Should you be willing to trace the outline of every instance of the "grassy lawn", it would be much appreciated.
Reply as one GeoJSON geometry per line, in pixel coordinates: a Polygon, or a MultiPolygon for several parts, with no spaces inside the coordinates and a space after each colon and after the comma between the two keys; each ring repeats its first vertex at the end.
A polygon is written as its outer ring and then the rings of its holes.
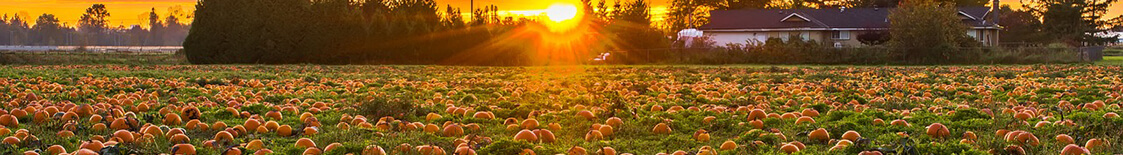
{"type": "Polygon", "coordinates": [[[1096,62],[1096,64],[1101,65],[1123,65],[1123,56],[1106,56],[1105,55],[1104,60],[1096,62]]]}

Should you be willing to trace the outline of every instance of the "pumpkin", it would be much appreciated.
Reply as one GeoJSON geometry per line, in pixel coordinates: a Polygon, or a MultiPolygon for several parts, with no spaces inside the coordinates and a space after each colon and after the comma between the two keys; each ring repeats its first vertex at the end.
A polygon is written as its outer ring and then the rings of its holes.
{"type": "Polygon", "coordinates": [[[20,143],[20,139],[16,137],[12,136],[11,136],[4,138],[2,141],[3,144],[16,145],[20,143]]]}
{"type": "Polygon", "coordinates": [[[68,130],[62,130],[64,131],[59,131],[56,135],[62,138],[66,138],[73,137],[74,135],[74,133],[68,130]]]}
{"type": "Polygon", "coordinates": [[[182,120],[179,115],[172,113],[168,113],[167,115],[166,113],[163,123],[166,125],[180,125],[182,122],[182,120]]]}
{"type": "Polygon", "coordinates": [[[279,127],[278,127],[276,131],[279,136],[291,136],[293,133],[293,129],[291,126],[287,125],[283,125],[279,127]]]}
{"type": "Polygon", "coordinates": [[[804,109],[801,114],[803,116],[815,117],[819,116],[820,113],[817,110],[813,109],[804,109]]]}
{"type": "Polygon", "coordinates": [[[860,155],[884,155],[879,151],[863,151],[858,154],[860,155]]]}
{"type": "Polygon", "coordinates": [[[1016,145],[1010,145],[1003,149],[1009,153],[1016,155],[1025,155],[1026,153],[1024,149],[1020,146],[1016,145]]]}
{"type": "Polygon", "coordinates": [[[271,130],[274,131],[279,129],[280,125],[278,122],[274,121],[267,121],[264,125],[264,126],[267,130],[271,130]]]}
{"type": "Polygon", "coordinates": [[[255,119],[247,119],[243,124],[242,126],[247,129],[252,129],[256,130],[262,123],[259,121],[255,119]]]}
{"type": "Polygon", "coordinates": [[[534,129],[538,127],[539,126],[539,122],[535,119],[533,118],[529,118],[523,121],[522,120],[521,127],[524,129],[534,129]]]}
{"type": "Polygon", "coordinates": [[[1091,154],[1089,150],[1085,148],[1079,146],[1075,144],[1068,144],[1062,149],[1061,154],[1062,155],[1082,155],[1091,154]]]}
{"type": "Polygon", "coordinates": [[[332,143],[330,144],[325,147],[324,147],[323,151],[326,152],[331,152],[331,151],[341,147],[343,147],[344,146],[340,143],[332,143]]]}
{"type": "Polygon", "coordinates": [[[1075,142],[1073,138],[1065,134],[1060,134],[1056,136],[1055,135],[1055,140],[1057,141],[1061,144],[1075,144],[1075,142]]]}
{"type": "Polygon", "coordinates": [[[977,140],[977,136],[974,132],[970,131],[966,131],[963,135],[963,138],[974,141],[975,140],[977,140]]]}
{"type": "Polygon", "coordinates": [[[476,152],[472,149],[469,147],[466,146],[462,147],[458,147],[454,152],[455,155],[476,155],[476,152]]]}
{"type": "Polygon", "coordinates": [[[190,138],[187,136],[183,134],[175,134],[169,138],[169,142],[173,144],[183,144],[188,143],[190,142],[190,138]]]}
{"type": "Polygon", "coordinates": [[[273,154],[274,152],[269,149],[260,149],[262,150],[255,151],[254,155],[262,155],[273,154]]]}
{"type": "Polygon", "coordinates": [[[1092,150],[1097,150],[1104,145],[1105,141],[1102,139],[1096,138],[1092,138],[1094,139],[1091,139],[1086,142],[1084,147],[1087,149],[1092,150]]]}
{"type": "Polygon", "coordinates": [[[808,136],[810,140],[824,142],[830,139],[830,135],[829,135],[828,131],[823,128],[817,128],[819,129],[814,130],[808,134],[808,136]]]}
{"type": "MultiPolygon", "coordinates": [[[[73,155],[97,155],[100,154],[95,151],[87,149],[79,149],[79,150],[73,153],[73,155]]],[[[185,155],[194,155],[192,154],[182,154],[185,155]]],[[[177,155],[179,155],[178,153],[177,155]]]]}
{"type": "Polygon", "coordinates": [[[224,131],[220,131],[218,132],[217,132],[212,140],[213,140],[217,142],[232,142],[234,141],[234,137],[233,136],[230,132],[224,131]]]}
{"type": "Polygon", "coordinates": [[[731,140],[727,140],[720,145],[719,149],[723,151],[732,150],[736,149],[738,146],[735,142],[731,140]]]}
{"type": "Polygon", "coordinates": [[[273,120],[282,120],[283,116],[280,112],[276,111],[270,111],[265,114],[265,118],[269,118],[273,120]]]}
{"type": "Polygon", "coordinates": [[[529,130],[523,129],[516,134],[513,140],[524,140],[530,142],[535,142],[538,140],[538,136],[536,134],[529,130]]]}
{"type": "Polygon", "coordinates": [[[702,122],[704,123],[702,124],[709,124],[714,120],[716,120],[716,117],[714,116],[706,116],[708,117],[704,117],[702,122]]]}
{"type": "Polygon", "coordinates": [[[433,124],[427,124],[423,129],[424,132],[435,133],[439,131],[440,131],[440,129],[437,125],[433,124]]]}
{"type": "Polygon", "coordinates": [[[96,140],[88,142],[83,142],[80,146],[79,148],[82,149],[97,150],[101,150],[104,146],[105,145],[101,142],[96,140]]]}
{"type": "Polygon", "coordinates": [[[948,136],[950,132],[947,127],[940,123],[934,123],[926,127],[926,134],[932,137],[941,138],[948,136]]]}
{"type": "Polygon", "coordinates": [[[603,147],[602,149],[598,150],[599,154],[602,155],[615,155],[617,154],[616,150],[610,147],[603,147]]]}
{"type": "Polygon", "coordinates": [[[495,117],[493,113],[484,111],[480,111],[482,112],[476,112],[473,116],[473,117],[481,119],[494,119],[495,117]]]}
{"type": "Polygon", "coordinates": [[[387,155],[386,151],[381,147],[376,145],[369,145],[362,151],[361,155],[387,155]]]}
{"type": "Polygon", "coordinates": [[[582,110],[577,113],[576,116],[582,118],[589,120],[594,119],[596,119],[596,115],[591,112],[587,110],[582,110]]]}
{"type": "Polygon", "coordinates": [[[789,154],[800,151],[800,150],[796,145],[790,144],[783,144],[780,149],[784,152],[789,154]]]}
{"type": "Polygon", "coordinates": [[[65,148],[63,146],[59,145],[53,145],[49,147],[48,148],[46,151],[48,154],[52,154],[52,155],[56,154],[65,153],[67,152],[65,148]]]}
{"type": "Polygon", "coordinates": [[[861,136],[858,132],[851,130],[844,133],[841,138],[844,139],[852,141],[857,141],[861,136]]]}
{"type": "MultiPolygon", "coordinates": [[[[708,142],[711,138],[709,134],[705,132],[701,132],[703,133],[698,133],[696,137],[695,135],[695,139],[702,142],[708,142]]],[[[699,131],[703,131],[705,130],[701,130],[699,131]]]]}
{"type": "Polygon", "coordinates": [[[551,143],[555,141],[556,139],[555,135],[549,130],[547,129],[543,129],[539,130],[535,130],[535,135],[537,135],[540,140],[545,143],[551,143]]]}
{"type": "Polygon", "coordinates": [[[196,150],[194,146],[190,144],[177,144],[173,146],[171,151],[173,154],[182,155],[192,155],[196,154],[196,150]]]}
{"type": "Polygon", "coordinates": [[[608,125],[603,125],[597,130],[600,131],[604,136],[608,137],[613,135],[614,133],[614,128],[612,126],[608,125]]]}
{"type": "Polygon", "coordinates": [[[588,141],[595,141],[599,140],[603,138],[603,134],[597,130],[590,130],[585,136],[585,140],[588,141]]]}
{"type": "Polygon", "coordinates": [[[1109,113],[1105,113],[1103,116],[1103,118],[1108,118],[1108,119],[1120,117],[1119,116],[1117,113],[1113,112],[1107,112],[1109,113]]]}
{"type": "Polygon", "coordinates": [[[126,143],[130,143],[133,142],[134,138],[133,134],[128,131],[124,130],[119,130],[113,133],[114,138],[117,138],[121,140],[120,142],[126,143]]]}
{"type": "Polygon", "coordinates": [[[567,152],[567,155],[585,155],[587,154],[587,150],[579,146],[573,146],[575,147],[571,147],[567,152]]]}
{"type": "Polygon", "coordinates": [[[307,127],[303,129],[303,135],[307,136],[311,136],[314,135],[319,132],[317,127],[307,127]]]}
{"type": "Polygon", "coordinates": [[[296,147],[301,148],[317,147],[315,143],[310,139],[306,138],[300,138],[302,139],[298,139],[295,144],[296,147]]]}
{"type": "Polygon", "coordinates": [[[308,147],[310,148],[306,148],[302,155],[319,155],[323,153],[323,151],[318,148],[312,147],[308,147]]]}
{"type": "Polygon", "coordinates": [[[464,131],[459,125],[455,124],[451,124],[446,126],[445,126],[442,132],[444,136],[449,137],[456,137],[461,135],[465,132],[464,131]]]}
{"type": "Polygon", "coordinates": [[[748,118],[748,120],[754,120],[763,119],[767,117],[767,115],[765,111],[761,109],[754,109],[749,113],[748,118]]]}
{"type": "Polygon", "coordinates": [[[897,119],[898,120],[894,120],[890,122],[891,125],[904,126],[911,126],[911,124],[910,124],[906,121],[905,120],[897,119]]]}
{"type": "Polygon", "coordinates": [[[673,131],[672,130],[666,123],[660,123],[656,125],[655,126],[652,131],[653,132],[657,134],[669,134],[673,131]]]}
{"type": "Polygon", "coordinates": [[[619,128],[624,123],[621,118],[615,117],[611,117],[607,119],[605,123],[606,124],[615,128],[619,128]]]}
{"type": "Polygon", "coordinates": [[[759,120],[754,120],[750,122],[750,126],[751,125],[756,129],[763,129],[764,126],[763,121],[759,120]]]}
{"type": "Polygon", "coordinates": [[[0,125],[4,126],[8,128],[18,128],[19,122],[19,121],[15,116],[8,114],[3,114],[5,115],[0,115],[0,125]]]}
{"type": "Polygon", "coordinates": [[[795,124],[811,123],[815,123],[816,122],[812,117],[806,116],[801,116],[803,117],[799,117],[795,122],[795,124]]]}

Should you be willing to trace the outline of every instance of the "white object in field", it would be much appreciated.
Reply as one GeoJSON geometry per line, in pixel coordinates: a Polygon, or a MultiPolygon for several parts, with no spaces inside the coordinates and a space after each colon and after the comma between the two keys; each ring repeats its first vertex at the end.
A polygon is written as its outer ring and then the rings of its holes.
{"type": "Polygon", "coordinates": [[[695,38],[703,37],[704,35],[703,31],[702,31],[695,29],[684,29],[678,32],[679,40],[683,41],[686,48],[690,48],[691,44],[692,45],[695,38]]]}

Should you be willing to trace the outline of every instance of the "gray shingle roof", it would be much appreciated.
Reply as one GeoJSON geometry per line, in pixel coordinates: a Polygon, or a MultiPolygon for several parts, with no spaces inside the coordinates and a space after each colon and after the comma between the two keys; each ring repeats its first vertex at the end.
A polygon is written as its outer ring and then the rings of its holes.
{"type": "MultiPolygon", "coordinates": [[[[737,29],[772,29],[795,28],[889,28],[889,23],[887,18],[892,9],[890,8],[848,8],[844,9],[766,9],[744,10],[731,10],[711,11],[710,23],[698,28],[704,30],[737,29]],[[811,22],[786,22],[780,21],[794,13],[811,20],[811,22]]],[[[985,19],[990,8],[986,7],[960,7],[959,10],[965,14],[979,19],[973,20],[964,20],[964,22],[969,24],[974,27],[985,27],[992,26],[990,22],[985,19]]]]}

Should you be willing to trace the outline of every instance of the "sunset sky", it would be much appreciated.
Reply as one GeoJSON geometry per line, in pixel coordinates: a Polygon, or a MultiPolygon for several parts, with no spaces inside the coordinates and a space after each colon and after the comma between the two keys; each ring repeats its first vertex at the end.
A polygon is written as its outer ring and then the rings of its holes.
{"type": "MultiPolygon", "coordinates": [[[[193,11],[196,0],[0,0],[0,14],[7,14],[11,17],[15,14],[20,14],[21,18],[31,18],[28,24],[33,24],[34,19],[43,13],[55,14],[60,20],[68,25],[73,26],[84,11],[93,4],[101,3],[106,5],[111,14],[111,25],[147,25],[146,15],[153,7],[160,16],[166,16],[169,8],[178,7],[189,13],[193,11]]],[[[512,14],[533,15],[540,14],[546,8],[552,4],[561,2],[578,4],[580,0],[476,0],[476,6],[495,4],[501,9],[512,14]]],[[[463,12],[468,12],[469,0],[437,0],[442,9],[447,5],[462,8],[463,12]]],[[[654,13],[662,13],[670,0],[651,0],[654,13]]],[[[1110,9],[1109,17],[1119,16],[1123,11],[1123,4],[1117,4],[1110,9]]],[[[1008,4],[1012,6],[1020,6],[1020,2],[1016,0],[1003,0],[1003,4],[1008,4]]]]}

